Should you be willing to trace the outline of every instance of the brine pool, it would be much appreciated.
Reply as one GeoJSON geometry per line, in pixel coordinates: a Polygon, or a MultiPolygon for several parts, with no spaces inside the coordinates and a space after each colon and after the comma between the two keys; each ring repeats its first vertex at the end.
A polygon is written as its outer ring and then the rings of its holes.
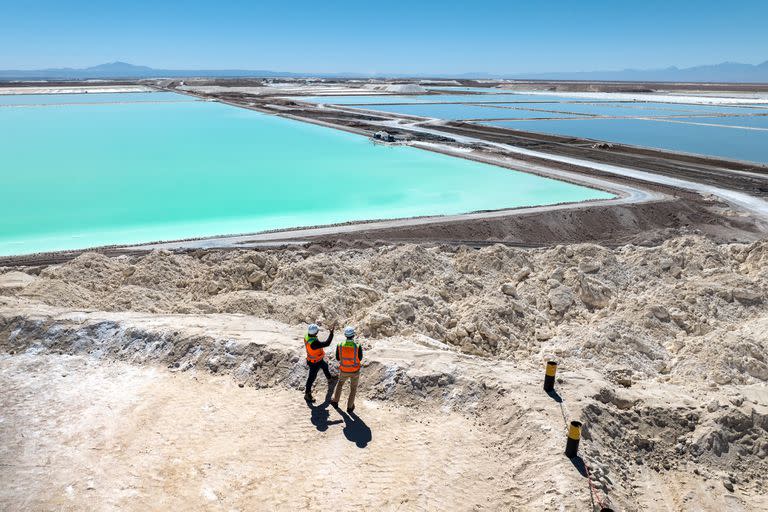
{"type": "Polygon", "coordinates": [[[449,214],[611,198],[611,193],[409,147],[373,145],[366,137],[213,102],[193,101],[187,96],[161,93],[44,95],[24,98],[0,96],[0,152],[2,192],[0,203],[0,256],[238,233],[362,220],[449,214]]]}
{"type": "MultiPolygon", "coordinates": [[[[598,99],[590,98],[585,95],[572,97],[543,94],[487,94],[453,94],[398,96],[350,96],[298,97],[304,101],[396,114],[456,121],[466,121],[530,132],[576,137],[757,163],[763,165],[768,164],[768,104],[751,103],[739,105],[726,104],[668,103],[657,101],[611,101],[607,94],[598,99]]],[[[653,100],[654,95],[647,95],[647,100],[653,100]]]]}
{"type": "Polygon", "coordinates": [[[485,124],[518,130],[599,140],[652,148],[759,163],[768,165],[768,129],[759,127],[766,126],[766,117],[723,117],[719,118],[699,117],[645,120],[641,119],[609,119],[599,118],[591,119],[528,121],[492,121],[485,124]]]}

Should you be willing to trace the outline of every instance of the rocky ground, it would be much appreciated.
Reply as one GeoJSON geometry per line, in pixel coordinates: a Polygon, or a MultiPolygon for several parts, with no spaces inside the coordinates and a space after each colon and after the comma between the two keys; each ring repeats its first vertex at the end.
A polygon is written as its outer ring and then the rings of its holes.
{"type": "Polygon", "coordinates": [[[372,358],[363,398],[423,412],[425,407],[449,408],[509,437],[493,446],[519,457],[527,451],[514,443],[523,431],[552,432],[553,460],[558,460],[564,420],[577,417],[585,423],[583,455],[591,468],[592,492],[579,475],[535,490],[553,499],[534,501],[524,482],[511,476],[504,483],[509,499],[498,498],[489,509],[557,509],[557,496],[567,496],[567,486],[582,486],[570,499],[583,500],[585,509],[598,497],[623,510],[765,510],[768,461],[768,317],[767,242],[718,245],[700,236],[673,238],[654,248],[625,246],[613,249],[583,244],[541,249],[517,249],[499,245],[479,249],[423,244],[388,245],[359,249],[312,246],[297,249],[232,251],[204,250],[182,254],[155,252],[145,256],[108,257],[90,252],[58,266],[0,268],[0,348],[16,355],[29,352],[74,354],[234,376],[250,386],[301,389],[300,337],[302,325],[313,321],[357,324],[372,358]],[[288,336],[288,355],[265,379],[253,377],[270,365],[262,360],[258,368],[243,365],[247,356],[227,349],[228,336],[251,336],[253,330],[232,320],[252,317],[272,321],[272,331],[288,336]],[[547,399],[545,408],[536,405],[543,361],[554,358],[560,362],[562,403],[547,399]],[[151,331],[136,349],[135,329],[151,331]],[[192,338],[190,322],[207,333],[192,338]],[[409,378],[394,378],[393,364],[409,378]],[[86,317],[71,316],[77,311],[94,311],[86,317]],[[135,330],[114,328],[129,321],[135,330]]]}
{"type": "Polygon", "coordinates": [[[768,377],[768,364],[762,331],[766,310],[768,242],[716,245],[703,238],[683,237],[652,248],[627,246],[613,250],[594,245],[577,245],[538,250],[515,249],[499,245],[477,250],[465,247],[410,245],[328,251],[318,248],[271,251],[200,251],[188,254],[157,252],[141,257],[110,258],[90,252],[62,265],[6,272],[0,279],[6,294],[54,306],[99,310],[190,314],[239,313],[277,320],[290,325],[337,320],[358,325],[367,338],[420,334],[439,340],[464,353],[507,359],[537,361],[546,355],[572,359],[591,367],[617,366],[633,377],[654,377],[677,383],[706,379],[716,384],[764,382],[768,377]]]}

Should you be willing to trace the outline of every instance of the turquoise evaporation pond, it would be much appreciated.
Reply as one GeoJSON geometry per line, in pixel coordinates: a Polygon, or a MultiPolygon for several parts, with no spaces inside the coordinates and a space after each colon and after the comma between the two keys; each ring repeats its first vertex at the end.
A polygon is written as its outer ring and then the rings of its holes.
{"type": "Polygon", "coordinates": [[[286,97],[287,99],[322,104],[351,105],[358,104],[408,104],[431,103],[501,103],[506,102],[513,103],[517,102],[528,103],[545,103],[553,101],[564,101],[575,103],[586,101],[590,103],[600,103],[602,100],[585,100],[551,95],[501,94],[465,94],[461,95],[441,94],[439,95],[410,95],[398,96],[388,95],[366,96],[298,96],[286,97]]]}
{"type": "MultiPolygon", "coordinates": [[[[484,124],[525,131],[593,139],[611,142],[740,160],[768,163],[768,131],[737,129],[715,126],[705,126],[657,120],[593,118],[595,119],[521,121],[502,121],[482,122],[484,124]]],[[[687,118],[692,121],[698,118],[687,118]]]]}
{"type": "Polygon", "coordinates": [[[437,104],[381,105],[362,106],[358,107],[367,110],[400,114],[449,120],[472,119],[509,119],[554,118],[573,117],[566,114],[559,114],[543,112],[537,112],[521,109],[508,109],[490,105],[486,106],[461,104],[462,103],[450,103],[446,104],[437,104]]]}
{"type": "Polygon", "coordinates": [[[11,105],[47,105],[91,103],[143,102],[180,101],[199,101],[194,97],[167,92],[139,92],[137,93],[112,93],[64,94],[31,94],[9,95],[0,95],[0,106],[11,105]]]}
{"type": "Polygon", "coordinates": [[[3,192],[0,204],[0,255],[5,255],[226,234],[361,220],[458,213],[614,197],[609,193],[410,147],[375,145],[363,136],[217,103],[197,101],[58,106],[54,108],[0,107],[0,152],[3,192]]]}

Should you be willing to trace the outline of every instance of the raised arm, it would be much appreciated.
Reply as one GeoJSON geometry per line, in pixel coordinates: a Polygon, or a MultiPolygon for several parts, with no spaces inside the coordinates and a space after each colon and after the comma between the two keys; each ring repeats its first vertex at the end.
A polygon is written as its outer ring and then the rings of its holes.
{"type": "Polygon", "coordinates": [[[310,345],[312,349],[316,349],[328,347],[331,343],[333,339],[334,334],[334,330],[336,326],[336,321],[330,326],[329,331],[330,331],[328,337],[325,342],[318,341],[319,339],[315,341],[310,345]]]}

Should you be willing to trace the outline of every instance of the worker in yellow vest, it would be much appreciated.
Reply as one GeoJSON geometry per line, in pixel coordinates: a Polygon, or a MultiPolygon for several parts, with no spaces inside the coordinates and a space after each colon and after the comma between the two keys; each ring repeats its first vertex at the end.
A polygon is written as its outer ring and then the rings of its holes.
{"type": "Polygon", "coordinates": [[[325,342],[321,342],[318,338],[319,328],[318,324],[313,324],[309,325],[304,340],[307,364],[309,368],[309,372],[305,387],[305,400],[310,403],[315,402],[315,400],[312,396],[312,387],[315,381],[318,371],[322,370],[329,382],[336,380],[331,374],[327,363],[324,358],[325,354],[324,348],[329,346],[332,342],[336,323],[334,322],[329,329],[329,335],[325,342]]]}
{"type": "Polygon", "coordinates": [[[359,372],[363,355],[363,351],[361,346],[355,339],[356,333],[354,327],[350,326],[344,328],[345,341],[337,345],[336,350],[336,358],[339,362],[339,380],[331,403],[334,407],[338,407],[340,396],[345,383],[348,379],[350,382],[350,391],[347,403],[347,412],[352,413],[355,407],[354,402],[359,380],[359,372]]]}

